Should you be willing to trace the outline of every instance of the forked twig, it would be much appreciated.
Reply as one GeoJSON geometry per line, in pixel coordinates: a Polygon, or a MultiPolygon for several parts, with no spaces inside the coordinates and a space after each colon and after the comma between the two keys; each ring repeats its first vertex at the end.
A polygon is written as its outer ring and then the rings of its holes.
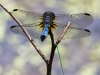
{"type": "Polygon", "coordinates": [[[48,61],[44,55],[36,45],[34,42],[34,40],[33,40],[25,29],[19,21],[13,16],[11,12],[9,12],[0,2],[0,6],[11,16],[22,29],[25,34],[29,40],[36,50],[40,55],[42,58],[46,63],[47,65],[48,63],[48,61]]]}
{"type": "Polygon", "coordinates": [[[66,26],[66,28],[65,28],[60,36],[56,42],[55,44],[54,41],[54,40],[52,32],[50,30],[50,34],[52,45],[50,57],[49,61],[47,58],[46,60],[46,57],[44,55],[36,45],[33,40],[25,29],[19,21],[13,16],[11,12],[9,12],[0,2],[0,6],[13,18],[18,24],[22,29],[23,31],[24,32],[31,43],[35,48],[36,50],[40,55],[45,62],[47,66],[47,75],[51,75],[52,64],[53,60],[56,47],[60,42],[66,33],[71,23],[69,21],[68,24],[66,26]]]}
{"type": "Polygon", "coordinates": [[[54,56],[55,51],[57,46],[63,38],[71,24],[71,22],[68,22],[68,23],[62,33],[59,37],[57,41],[56,42],[55,44],[54,41],[53,34],[51,32],[50,34],[52,45],[50,57],[49,62],[49,64],[47,64],[47,75],[51,75],[52,64],[54,56]]]}

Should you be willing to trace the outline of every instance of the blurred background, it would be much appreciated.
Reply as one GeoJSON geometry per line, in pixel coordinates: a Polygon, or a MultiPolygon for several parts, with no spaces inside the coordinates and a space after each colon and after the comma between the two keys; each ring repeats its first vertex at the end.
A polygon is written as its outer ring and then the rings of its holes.
{"type": "MultiPolygon", "coordinates": [[[[88,37],[77,39],[67,39],[61,42],[58,47],[59,47],[61,57],[65,75],[100,75],[100,45],[99,47],[100,41],[100,0],[0,0],[0,4],[1,3],[10,11],[11,11],[16,8],[28,11],[38,12],[43,13],[48,10],[58,14],[62,13],[71,14],[86,13],[90,13],[93,17],[93,23],[87,27],[85,27],[91,31],[91,35],[88,37]]],[[[19,35],[16,34],[10,31],[10,27],[15,24],[16,24],[14,20],[11,18],[9,14],[7,14],[0,6],[0,75],[46,75],[46,65],[45,63],[39,55],[34,48],[30,43],[26,37],[19,35]]],[[[53,63],[52,71],[52,75],[62,75],[62,73],[58,56],[57,51],[56,49],[54,60],[53,63]]],[[[46,42],[42,44],[44,45],[38,45],[38,46],[47,58],[49,58],[51,44],[46,42]]]]}

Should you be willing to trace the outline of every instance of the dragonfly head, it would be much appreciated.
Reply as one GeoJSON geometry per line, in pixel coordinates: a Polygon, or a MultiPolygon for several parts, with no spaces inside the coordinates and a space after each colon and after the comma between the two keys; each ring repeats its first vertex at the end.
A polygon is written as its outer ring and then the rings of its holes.
{"type": "Polygon", "coordinates": [[[55,19],[55,14],[54,13],[50,11],[46,11],[43,15],[44,18],[48,20],[50,19],[51,20],[55,19]]]}

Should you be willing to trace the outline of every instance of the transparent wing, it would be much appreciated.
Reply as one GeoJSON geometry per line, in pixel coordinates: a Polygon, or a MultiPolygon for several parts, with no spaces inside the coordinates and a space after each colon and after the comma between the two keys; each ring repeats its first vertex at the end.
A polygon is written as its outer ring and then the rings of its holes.
{"type": "Polygon", "coordinates": [[[18,9],[14,9],[12,12],[12,13],[21,23],[21,24],[25,25],[23,24],[32,24],[38,22],[42,22],[42,14],[37,12],[29,12],[22,10],[18,9]]]}
{"type": "MultiPolygon", "coordinates": [[[[63,39],[72,39],[84,37],[89,36],[91,33],[89,30],[81,28],[73,27],[69,27],[69,28],[65,35],[63,39]]],[[[26,29],[30,36],[34,39],[40,39],[41,34],[42,32],[42,30],[39,26],[27,25],[22,26],[26,29]]],[[[53,32],[54,38],[55,40],[58,39],[58,38],[61,34],[64,29],[64,27],[56,27],[56,28],[53,32]]],[[[12,32],[25,36],[26,36],[21,28],[17,25],[16,26],[12,26],[11,29],[12,32]]]]}
{"type": "MultiPolygon", "coordinates": [[[[65,35],[63,39],[73,39],[85,37],[90,35],[91,33],[89,30],[81,28],[73,27],[69,27],[69,28],[65,35]]],[[[59,26],[57,27],[56,28],[53,32],[54,36],[54,39],[58,39],[58,38],[61,34],[63,31],[65,27],[60,27],[58,23],[57,25],[59,26]]],[[[63,26],[62,24],[61,26],[63,26]]],[[[71,23],[71,25],[72,25],[72,24],[71,23]]]]}
{"type": "Polygon", "coordinates": [[[93,19],[91,15],[87,13],[81,13],[79,14],[72,14],[74,15],[66,14],[58,14],[54,15],[56,16],[54,21],[55,23],[59,23],[59,25],[61,25],[66,26],[68,22],[71,22],[72,23],[71,27],[80,27],[78,28],[82,27],[82,28],[87,26],[91,24],[93,21],[93,19]]]}
{"type": "MultiPolygon", "coordinates": [[[[41,33],[42,33],[42,29],[38,26],[36,25],[38,24],[32,24],[30,25],[24,25],[22,26],[26,29],[30,36],[34,39],[40,39],[41,33]]],[[[15,26],[11,26],[11,28],[10,28],[12,32],[25,36],[26,36],[24,32],[23,31],[20,26],[16,25],[15,26]]]]}

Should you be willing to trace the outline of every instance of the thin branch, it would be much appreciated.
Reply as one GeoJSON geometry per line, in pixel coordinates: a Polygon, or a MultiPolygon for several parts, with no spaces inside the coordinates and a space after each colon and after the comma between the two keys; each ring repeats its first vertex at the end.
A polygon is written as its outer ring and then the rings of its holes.
{"type": "Polygon", "coordinates": [[[60,36],[56,42],[56,44],[54,44],[54,39],[52,39],[53,35],[49,35],[51,36],[51,40],[53,40],[52,43],[51,53],[49,61],[51,63],[53,60],[54,54],[56,47],[60,42],[63,38],[71,24],[69,21],[68,23],[60,36]]]}
{"type": "Polygon", "coordinates": [[[68,23],[60,36],[56,42],[56,45],[58,45],[63,38],[66,33],[68,30],[71,24],[71,22],[68,22],[68,23]]]}
{"type": "Polygon", "coordinates": [[[24,28],[20,22],[13,16],[11,12],[9,12],[0,2],[0,6],[13,18],[18,24],[19,26],[20,24],[20,26],[25,34],[26,34],[27,37],[31,43],[35,48],[42,58],[46,63],[47,67],[47,75],[51,75],[52,64],[53,60],[56,47],[60,42],[66,33],[71,24],[69,21],[66,27],[63,31],[62,33],[56,42],[56,44],[54,44],[54,40],[52,32],[50,30],[50,34],[52,45],[50,57],[50,59],[48,61],[46,58],[40,50],[39,48],[38,50],[38,48],[34,42],[33,40],[28,33],[24,28]]]}
{"type": "Polygon", "coordinates": [[[52,45],[50,57],[49,62],[47,65],[47,75],[51,75],[52,64],[54,56],[54,55],[56,48],[56,47],[60,42],[61,41],[68,30],[69,26],[70,28],[71,23],[69,21],[68,23],[60,36],[56,42],[56,44],[54,44],[54,40],[53,35],[51,32],[50,34],[52,45]]]}
{"type": "Polygon", "coordinates": [[[52,64],[54,55],[55,51],[54,53],[55,49],[53,49],[55,44],[54,43],[54,38],[52,33],[51,30],[49,32],[51,40],[52,46],[51,45],[51,50],[49,62],[47,65],[47,75],[51,75],[52,64]]]}
{"type": "Polygon", "coordinates": [[[39,53],[42,58],[46,63],[47,65],[48,63],[48,61],[44,55],[36,45],[31,37],[22,25],[12,14],[13,13],[9,12],[0,2],[0,6],[13,18],[22,29],[23,31],[24,32],[31,43],[35,48],[38,53],[39,53]]]}

